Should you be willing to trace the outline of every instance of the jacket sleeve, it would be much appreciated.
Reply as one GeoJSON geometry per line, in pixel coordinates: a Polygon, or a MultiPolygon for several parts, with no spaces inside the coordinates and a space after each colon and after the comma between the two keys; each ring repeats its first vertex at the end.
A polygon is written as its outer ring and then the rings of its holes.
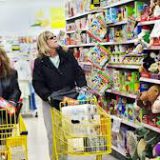
{"type": "Polygon", "coordinates": [[[42,73],[40,60],[38,59],[36,59],[34,63],[33,75],[32,79],[32,83],[36,93],[40,96],[42,100],[46,101],[48,100],[48,96],[51,94],[49,90],[46,86],[45,84],[45,80],[42,73]]]}
{"type": "Polygon", "coordinates": [[[69,56],[71,60],[71,62],[73,65],[75,76],[75,80],[76,84],[78,87],[82,87],[87,86],[87,83],[84,72],[80,66],[79,65],[77,61],[73,55],[72,53],[68,52],[69,56]]]}
{"type": "Polygon", "coordinates": [[[12,76],[11,76],[12,90],[11,94],[10,94],[8,99],[17,103],[19,101],[21,94],[21,92],[19,88],[18,81],[18,75],[16,70],[15,69],[12,76]]]}

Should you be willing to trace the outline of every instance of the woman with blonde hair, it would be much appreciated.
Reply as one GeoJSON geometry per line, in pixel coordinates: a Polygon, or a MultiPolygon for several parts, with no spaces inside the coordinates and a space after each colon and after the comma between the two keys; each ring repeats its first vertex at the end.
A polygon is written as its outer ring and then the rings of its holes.
{"type": "Polygon", "coordinates": [[[2,97],[7,100],[13,105],[16,106],[18,101],[19,101],[21,95],[21,91],[20,91],[17,78],[18,78],[17,71],[12,68],[10,64],[9,58],[8,58],[6,53],[4,49],[0,47],[0,97],[2,97]]]}
{"type": "Polygon", "coordinates": [[[45,31],[39,35],[37,43],[38,53],[38,58],[35,60],[33,74],[33,86],[37,94],[42,98],[43,102],[43,111],[45,126],[46,126],[49,143],[50,160],[55,160],[55,156],[53,152],[52,128],[51,119],[50,106],[57,108],[55,109],[59,109],[59,104],[61,100],[62,102],[63,97],[66,96],[72,98],[77,98],[78,94],[76,90],[76,86],[83,89],[86,88],[87,84],[84,73],[78,63],[74,57],[68,50],[64,50],[61,46],[59,46],[57,38],[53,33],[49,31],[45,31]]]}

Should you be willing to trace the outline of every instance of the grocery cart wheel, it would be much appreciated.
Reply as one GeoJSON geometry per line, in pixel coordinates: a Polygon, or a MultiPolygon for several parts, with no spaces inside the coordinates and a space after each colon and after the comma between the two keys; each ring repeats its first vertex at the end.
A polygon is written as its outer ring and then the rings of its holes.
{"type": "Polygon", "coordinates": [[[97,155],[96,158],[96,160],[102,160],[102,155],[97,155]]]}

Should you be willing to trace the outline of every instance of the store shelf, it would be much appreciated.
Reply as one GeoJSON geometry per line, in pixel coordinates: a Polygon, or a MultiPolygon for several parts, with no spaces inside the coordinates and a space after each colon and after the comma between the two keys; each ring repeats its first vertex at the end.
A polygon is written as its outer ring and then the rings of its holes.
{"type": "Polygon", "coordinates": [[[151,46],[151,47],[143,49],[146,50],[160,50],[160,46],[151,46]]]}
{"type": "Polygon", "coordinates": [[[156,84],[160,84],[160,80],[156,79],[153,79],[141,77],[140,80],[140,81],[152,83],[156,84]]]}
{"type": "Polygon", "coordinates": [[[92,63],[90,62],[79,62],[79,64],[86,65],[91,65],[92,67],[92,63]]]}
{"type": "Polygon", "coordinates": [[[139,22],[138,24],[139,26],[146,25],[153,25],[158,21],[160,20],[151,20],[153,21],[149,21],[139,22]]]}
{"type": "Polygon", "coordinates": [[[108,5],[105,7],[102,8],[105,9],[113,7],[122,5],[132,2],[134,2],[134,0],[120,0],[122,1],[118,2],[108,5]]]}
{"type": "MultiPolygon", "coordinates": [[[[135,40],[128,40],[130,41],[122,42],[104,42],[98,43],[101,45],[111,45],[124,44],[130,44],[135,43],[135,40]]],[[[79,47],[85,47],[94,46],[97,44],[95,43],[87,43],[89,44],[85,44],[73,45],[68,45],[66,46],[70,48],[79,47]]]]}
{"type": "Polygon", "coordinates": [[[67,31],[65,32],[68,34],[74,33],[78,31],[80,32],[84,32],[88,30],[86,29],[79,29],[79,30],[67,31]]]}
{"type": "Polygon", "coordinates": [[[113,65],[109,64],[111,65],[107,65],[107,67],[112,68],[116,68],[129,69],[139,69],[139,65],[123,65],[119,64],[121,65],[117,65],[111,64],[113,65]]]}
{"type": "Polygon", "coordinates": [[[70,48],[79,47],[91,47],[97,45],[94,43],[89,43],[87,44],[72,45],[68,45],[66,46],[70,48]]]}
{"type": "Polygon", "coordinates": [[[126,120],[128,119],[123,119],[118,117],[114,115],[110,115],[111,119],[115,120],[113,119],[117,120],[115,119],[119,119],[122,121],[120,122],[128,126],[132,127],[136,129],[142,127],[148,128],[149,129],[158,133],[160,133],[160,128],[155,127],[144,123],[141,123],[137,124],[133,122],[126,120]]]}
{"type": "Polygon", "coordinates": [[[99,44],[104,45],[114,45],[127,44],[132,44],[133,42],[133,44],[137,41],[133,40],[127,40],[129,41],[117,42],[104,42],[99,44]]]}
{"type": "Polygon", "coordinates": [[[111,27],[121,25],[127,24],[127,21],[120,21],[122,22],[110,23],[112,24],[107,24],[107,26],[111,27]]]}
{"type": "Polygon", "coordinates": [[[79,14],[72,17],[66,18],[66,21],[72,20],[78,18],[85,16],[89,14],[95,13],[99,11],[98,10],[94,10],[92,11],[91,11],[79,14]]]}
{"type": "Polygon", "coordinates": [[[144,127],[149,129],[158,133],[160,133],[160,128],[159,128],[146,124],[143,123],[142,126],[144,126],[144,127]]]}
{"type": "Polygon", "coordinates": [[[126,156],[126,153],[125,153],[117,148],[118,147],[112,146],[112,149],[117,152],[121,154],[122,156],[126,156]]]}
{"type": "Polygon", "coordinates": [[[126,119],[122,119],[118,117],[114,115],[109,116],[112,118],[110,119],[116,120],[118,118],[122,121],[120,122],[128,126],[130,126],[134,128],[139,128],[141,126],[137,124],[126,119]]]}
{"type": "Polygon", "coordinates": [[[136,99],[137,95],[126,93],[124,93],[119,91],[115,91],[110,89],[107,89],[106,92],[109,93],[110,93],[122,96],[134,99],[136,99]]]}

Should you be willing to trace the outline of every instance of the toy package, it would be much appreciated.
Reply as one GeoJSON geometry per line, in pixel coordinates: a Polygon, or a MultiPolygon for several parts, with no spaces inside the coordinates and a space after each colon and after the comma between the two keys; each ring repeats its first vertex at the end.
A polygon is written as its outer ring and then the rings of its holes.
{"type": "Polygon", "coordinates": [[[112,8],[106,9],[105,14],[105,19],[107,24],[114,23],[118,20],[117,19],[118,9],[114,7],[112,8]]]}
{"type": "Polygon", "coordinates": [[[92,71],[92,72],[88,81],[88,86],[100,94],[103,94],[106,89],[110,87],[110,79],[109,75],[102,71],[92,71]]]}
{"type": "Polygon", "coordinates": [[[151,45],[156,46],[160,46],[160,28],[159,30],[160,26],[160,21],[157,21],[155,24],[150,36],[151,40],[151,45]]]}
{"type": "Polygon", "coordinates": [[[100,42],[102,42],[102,41],[104,38],[106,34],[107,30],[104,17],[103,14],[104,13],[98,13],[94,15],[89,15],[88,18],[88,29],[87,34],[88,32],[89,36],[100,42]]]}
{"type": "Polygon", "coordinates": [[[134,30],[136,26],[136,21],[131,19],[129,19],[128,18],[127,25],[122,26],[122,29],[123,39],[127,41],[128,40],[132,40],[134,37],[134,30]]]}
{"type": "Polygon", "coordinates": [[[103,68],[108,61],[109,61],[109,57],[110,53],[109,52],[106,48],[99,45],[96,46],[92,48],[91,49],[87,54],[88,56],[88,60],[92,63],[97,67],[99,68],[103,68]]]}

